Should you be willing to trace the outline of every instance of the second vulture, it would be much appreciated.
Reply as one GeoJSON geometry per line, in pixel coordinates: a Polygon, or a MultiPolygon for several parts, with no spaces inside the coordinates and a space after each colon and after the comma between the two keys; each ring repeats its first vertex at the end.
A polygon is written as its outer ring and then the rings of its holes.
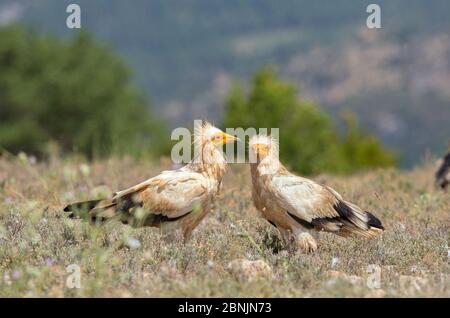
{"type": "Polygon", "coordinates": [[[294,242],[297,247],[307,252],[317,250],[317,243],[315,239],[309,232],[310,230],[331,232],[344,237],[355,234],[368,238],[374,237],[383,232],[384,228],[380,220],[370,212],[365,211],[356,205],[343,199],[339,193],[327,186],[321,185],[311,180],[292,174],[281,164],[278,158],[278,142],[270,136],[258,135],[251,138],[249,146],[251,155],[255,159],[251,162],[252,194],[255,206],[261,213],[263,217],[279,230],[284,240],[290,243],[294,242]]]}

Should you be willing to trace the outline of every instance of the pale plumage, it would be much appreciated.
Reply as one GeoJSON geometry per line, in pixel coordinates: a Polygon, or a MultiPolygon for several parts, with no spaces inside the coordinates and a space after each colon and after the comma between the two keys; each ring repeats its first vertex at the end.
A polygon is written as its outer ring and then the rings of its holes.
{"type": "Polygon", "coordinates": [[[307,230],[327,231],[343,236],[347,236],[351,234],[358,234],[368,238],[373,237],[381,233],[384,229],[381,223],[374,215],[343,199],[336,191],[329,187],[321,185],[311,180],[291,174],[280,162],[278,158],[278,142],[269,136],[259,135],[253,137],[250,141],[250,152],[256,160],[251,166],[252,184],[253,184],[252,195],[255,206],[270,223],[279,229],[283,237],[287,241],[294,239],[297,245],[305,251],[314,251],[317,247],[316,241],[307,230]]]}
{"type": "Polygon", "coordinates": [[[116,193],[112,198],[108,199],[74,203],[68,206],[64,210],[73,216],[82,209],[87,210],[90,219],[96,222],[111,218],[119,218],[123,223],[137,226],[148,226],[159,227],[164,233],[178,228],[182,229],[185,240],[189,238],[192,231],[206,215],[210,209],[212,201],[219,191],[226,164],[225,158],[219,148],[225,143],[234,142],[236,138],[221,131],[208,123],[195,127],[197,137],[194,142],[199,151],[192,161],[178,170],[164,171],[160,174],[137,185],[116,193]]]}

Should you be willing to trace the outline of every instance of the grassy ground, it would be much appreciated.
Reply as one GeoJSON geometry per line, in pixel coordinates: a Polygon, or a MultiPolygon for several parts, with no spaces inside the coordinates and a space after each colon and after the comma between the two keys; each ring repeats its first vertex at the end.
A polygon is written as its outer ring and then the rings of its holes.
{"type": "Polygon", "coordinates": [[[24,155],[18,158],[0,159],[0,297],[25,296],[80,297],[127,296],[258,297],[315,297],[356,296],[367,297],[450,296],[449,236],[450,220],[450,192],[444,193],[433,188],[432,181],[434,167],[430,164],[412,171],[383,170],[347,177],[318,176],[317,180],[332,186],[347,198],[379,216],[387,229],[381,237],[368,241],[361,239],[344,239],[328,234],[320,234],[319,249],[315,254],[289,253],[281,245],[276,231],[266,222],[258,217],[251,201],[249,169],[246,165],[233,166],[227,174],[222,192],[214,209],[194,233],[192,240],[186,245],[161,241],[158,230],[153,228],[136,229],[114,222],[101,226],[93,226],[81,221],[66,218],[60,208],[67,202],[110,194],[115,190],[127,187],[171,166],[167,162],[155,163],[116,159],[89,164],[77,159],[61,161],[56,159],[44,164],[31,162],[24,155]],[[272,270],[252,280],[246,280],[230,270],[228,263],[236,259],[263,260],[272,270]],[[71,264],[77,264],[81,271],[80,288],[68,288],[67,281],[73,278],[66,268],[71,264]],[[368,288],[367,281],[380,282],[380,289],[368,288]],[[379,272],[381,280],[375,279],[379,272]]]}

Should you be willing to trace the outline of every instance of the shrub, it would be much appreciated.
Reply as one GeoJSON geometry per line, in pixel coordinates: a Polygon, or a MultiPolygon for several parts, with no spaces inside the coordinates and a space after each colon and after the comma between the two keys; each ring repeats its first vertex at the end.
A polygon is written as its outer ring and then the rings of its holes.
{"type": "Polygon", "coordinates": [[[240,85],[236,83],[227,97],[224,121],[224,126],[229,127],[280,128],[280,158],[290,167],[303,174],[312,174],[325,171],[332,172],[351,172],[359,169],[389,166],[395,164],[395,156],[389,151],[385,149],[376,137],[360,130],[354,117],[346,116],[347,129],[343,136],[338,133],[337,129],[329,116],[313,103],[298,98],[298,92],[294,85],[279,79],[272,68],[263,68],[254,75],[249,93],[244,93],[240,85]]]}

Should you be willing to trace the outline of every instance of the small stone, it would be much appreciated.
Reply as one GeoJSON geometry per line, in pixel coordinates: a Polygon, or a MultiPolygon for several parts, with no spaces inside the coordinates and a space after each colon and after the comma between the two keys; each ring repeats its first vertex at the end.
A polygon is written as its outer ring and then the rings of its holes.
{"type": "Polygon", "coordinates": [[[340,279],[348,282],[354,285],[357,284],[363,284],[364,282],[363,278],[359,276],[355,275],[349,275],[343,272],[332,270],[331,270],[327,272],[328,276],[332,279],[340,279]]]}
{"type": "Polygon", "coordinates": [[[406,290],[410,292],[419,292],[423,290],[428,284],[428,279],[424,277],[419,276],[401,275],[400,275],[399,279],[400,289],[402,290],[406,290]]]}
{"type": "Polygon", "coordinates": [[[386,297],[387,293],[384,289],[372,289],[370,293],[370,296],[376,298],[382,298],[386,297]]]}
{"type": "Polygon", "coordinates": [[[169,264],[164,264],[160,266],[160,275],[165,278],[173,279],[179,277],[179,275],[178,271],[176,267],[169,264]]]}
{"type": "Polygon", "coordinates": [[[132,237],[130,237],[126,239],[125,245],[131,249],[137,249],[141,247],[141,245],[140,241],[132,237]]]}
{"type": "Polygon", "coordinates": [[[152,275],[152,273],[148,272],[144,272],[142,273],[142,277],[144,280],[148,280],[151,279],[152,275]]]}
{"type": "Polygon", "coordinates": [[[133,295],[130,291],[126,290],[119,290],[118,292],[118,296],[122,298],[132,298],[133,296],[133,295]]]}
{"type": "Polygon", "coordinates": [[[333,257],[331,261],[331,267],[334,268],[340,263],[340,262],[339,258],[335,257],[333,257]]]}
{"type": "Polygon", "coordinates": [[[28,157],[28,161],[30,165],[35,165],[37,162],[37,158],[34,156],[32,155],[28,157]]]}
{"type": "Polygon", "coordinates": [[[243,281],[251,281],[256,279],[260,277],[264,277],[271,278],[272,276],[272,270],[270,266],[265,262],[261,260],[252,261],[245,259],[237,259],[232,261],[228,264],[227,268],[232,274],[236,279],[243,281]]]}
{"type": "Polygon", "coordinates": [[[221,227],[222,225],[222,223],[220,221],[213,217],[209,217],[205,219],[203,223],[207,225],[209,227],[221,227]]]}

